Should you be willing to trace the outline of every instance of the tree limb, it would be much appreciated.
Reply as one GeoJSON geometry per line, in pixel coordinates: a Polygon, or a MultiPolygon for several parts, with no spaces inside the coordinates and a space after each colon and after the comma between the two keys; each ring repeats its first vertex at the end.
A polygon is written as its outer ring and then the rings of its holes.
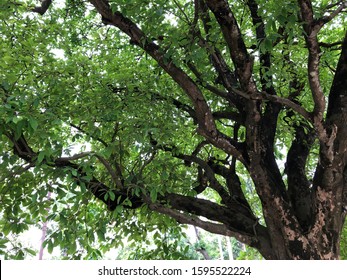
{"type": "Polygon", "coordinates": [[[290,199],[296,216],[304,232],[307,232],[310,226],[311,226],[313,210],[311,192],[311,183],[308,179],[306,173],[307,173],[306,166],[307,160],[312,146],[315,140],[315,133],[313,129],[307,129],[307,134],[304,128],[302,121],[300,126],[295,125],[295,137],[289,150],[287,156],[285,168],[285,172],[288,178],[288,194],[290,199]]]}
{"type": "Polygon", "coordinates": [[[52,3],[53,0],[40,0],[41,2],[41,6],[37,6],[35,7],[30,11],[35,12],[41,14],[39,15],[44,15],[49,8],[52,3]]]}
{"type": "Polygon", "coordinates": [[[304,108],[300,105],[294,102],[289,99],[278,96],[271,95],[266,93],[267,92],[262,92],[263,97],[268,100],[274,102],[278,103],[292,109],[293,110],[298,113],[311,123],[312,121],[312,117],[310,113],[304,108]]]}
{"type": "Polygon", "coordinates": [[[198,87],[193,81],[181,68],[177,67],[173,61],[165,57],[165,52],[156,44],[146,36],[138,26],[119,12],[112,12],[112,11],[107,0],[90,0],[100,14],[107,23],[116,27],[129,36],[132,43],[144,49],[150,56],[154,58],[157,62],[173,79],[186,93],[189,97],[194,105],[194,110],[195,110],[200,130],[202,131],[211,138],[217,137],[218,132],[209,107],[202,93],[198,87]]]}
{"type": "Polygon", "coordinates": [[[323,126],[323,120],[325,108],[326,104],[324,94],[321,85],[319,71],[320,55],[320,51],[318,39],[317,35],[324,23],[321,21],[319,22],[314,19],[314,15],[311,0],[299,0],[299,2],[301,17],[304,23],[303,25],[305,33],[305,38],[307,45],[309,53],[308,62],[308,78],[313,98],[314,103],[313,116],[313,122],[319,137],[322,142],[326,142],[328,140],[327,137],[326,132],[323,126]]]}
{"type": "MultiPolygon", "coordinates": [[[[321,18],[317,20],[320,21],[324,24],[325,24],[332,20],[346,8],[347,8],[347,1],[339,1],[342,2],[339,7],[330,14],[330,15],[324,16],[321,18]]],[[[338,6],[338,3],[337,4],[338,6]]]]}
{"type": "Polygon", "coordinates": [[[240,81],[241,87],[244,91],[251,93],[256,93],[256,86],[252,78],[253,64],[253,58],[249,55],[241,34],[239,27],[233,13],[230,8],[228,2],[223,0],[206,0],[206,4],[213,13],[219,24],[225,40],[228,46],[231,57],[234,64],[240,81]]]}
{"type": "Polygon", "coordinates": [[[120,174],[117,174],[117,170],[112,168],[109,162],[104,158],[100,155],[96,153],[95,156],[105,167],[111,176],[118,189],[123,189],[124,187],[122,182],[120,178],[121,178],[120,174]]]}

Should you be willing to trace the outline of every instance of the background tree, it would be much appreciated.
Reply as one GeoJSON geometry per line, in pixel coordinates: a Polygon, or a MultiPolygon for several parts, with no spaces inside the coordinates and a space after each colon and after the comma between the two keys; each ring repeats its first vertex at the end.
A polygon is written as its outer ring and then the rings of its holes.
{"type": "Polygon", "coordinates": [[[177,223],[194,225],[213,233],[234,237],[241,242],[255,248],[267,259],[337,259],[340,255],[340,244],[347,204],[346,163],[347,151],[347,66],[346,1],[287,1],[282,6],[276,1],[251,0],[239,1],[206,0],[138,1],[112,0],[22,1],[9,0],[1,2],[1,106],[0,111],[1,153],[1,208],[4,234],[25,230],[27,223],[46,219],[57,224],[46,244],[49,249],[59,245],[77,257],[82,257],[83,248],[91,256],[121,243],[121,235],[136,240],[145,239],[149,231],[164,231],[168,227],[180,234],[177,223]],[[46,200],[47,192],[52,192],[52,200],[46,200]]]}

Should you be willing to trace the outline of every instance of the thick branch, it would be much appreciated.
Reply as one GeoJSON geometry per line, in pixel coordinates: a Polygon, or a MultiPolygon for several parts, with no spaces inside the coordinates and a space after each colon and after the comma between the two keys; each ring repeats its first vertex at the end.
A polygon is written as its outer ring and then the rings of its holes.
{"type": "MultiPolygon", "coordinates": [[[[87,189],[92,192],[95,197],[103,202],[107,205],[110,210],[114,210],[118,204],[114,201],[109,198],[105,199],[105,193],[111,189],[94,177],[89,180],[83,179],[87,174],[82,170],[81,166],[70,161],[80,159],[89,155],[89,153],[82,153],[74,156],[57,158],[53,162],[47,163],[47,165],[56,168],[70,168],[76,170],[77,174],[76,176],[73,176],[77,183],[84,183],[87,189]]],[[[10,132],[5,134],[13,144],[13,150],[14,154],[25,161],[29,163],[29,166],[34,166],[37,159],[39,153],[33,151],[33,150],[28,144],[26,140],[22,134],[18,139],[14,138],[10,132]]],[[[142,205],[144,203],[137,197],[129,197],[127,191],[122,189],[116,192],[115,193],[116,197],[121,197],[119,204],[128,198],[132,204],[131,208],[136,208],[142,205]]]]}
{"type": "MultiPolygon", "coordinates": [[[[271,58],[270,53],[268,50],[264,52],[260,49],[260,63],[261,65],[260,74],[262,86],[262,90],[265,91],[270,91],[270,95],[274,93],[274,89],[272,85],[272,76],[270,76],[266,74],[269,69],[270,71],[271,63],[271,58]],[[270,89],[267,85],[270,81],[271,85],[270,89]]],[[[266,39],[265,26],[263,20],[259,14],[258,9],[258,5],[255,0],[247,0],[247,4],[250,10],[253,23],[254,27],[255,25],[256,31],[257,43],[261,45],[262,41],[266,39]]]]}
{"type": "Polygon", "coordinates": [[[258,242],[255,236],[250,236],[246,234],[241,234],[237,231],[232,230],[226,225],[202,220],[196,216],[186,214],[174,209],[166,207],[161,204],[157,203],[151,203],[149,207],[152,210],[160,213],[165,214],[173,218],[178,222],[182,224],[188,224],[199,227],[213,233],[237,238],[241,242],[248,245],[253,245],[258,242]]]}
{"type": "Polygon", "coordinates": [[[342,51],[339,59],[331,89],[330,90],[328,107],[327,114],[328,120],[332,115],[336,114],[345,113],[346,108],[347,104],[346,105],[347,99],[347,78],[346,80],[347,74],[347,32],[346,32],[344,40],[342,44],[342,51]]]}
{"type": "Polygon", "coordinates": [[[215,203],[208,200],[198,198],[190,197],[172,193],[165,196],[165,200],[167,200],[170,206],[175,209],[187,212],[192,214],[201,216],[205,217],[210,220],[222,223],[226,225],[231,229],[243,234],[250,236],[257,235],[254,231],[254,225],[257,224],[257,220],[249,213],[243,213],[239,211],[236,206],[234,208],[221,206],[215,203]]]}
{"type": "MultiPolygon", "coordinates": [[[[266,257],[270,257],[271,254],[269,249],[271,248],[267,229],[259,224],[253,217],[246,216],[233,209],[227,208],[206,200],[174,194],[168,194],[166,197],[172,209],[162,209],[160,205],[161,211],[170,212],[181,222],[189,223],[194,225],[208,228],[217,224],[209,222],[205,224],[200,219],[196,220],[196,217],[182,215],[180,212],[171,212],[173,209],[187,212],[194,215],[195,214],[201,215],[212,221],[215,221],[224,224],[217,229],[225,229],[224,234],[234,237],[243,242],[264,252],[266,257]]],[[[222,233],[220,232],[216,232],[217,228],[211,228],[209,229],[216,233],[222,233]]]]}
{"type": "MultiPolygon", "coordinates": [[[[324,25],[332,20],[346,8],[347,8],[347,1],[341,1],[342,3],[341,2],[338,8],[337,8],[328,15],[326,16],[324,16],[320,19],[317,21],[321,21],[324,25]]],[[[338,6],[338,3],[337,4],[338,6]]]]}
{"type": "Polygon", "coordinates": [[[41,2],[41,6],[37,6],[31,10],[33,11],[31,12],[35,12],[40,14],[41,15],[45,14],[48,9],[52,3],[52,0],[40,0],[41,2]]]}
{"type": "Polygon", "coordinates": [[[253,62],[253,58],[248,54],[247,49],[243,40],[240,29],[227,1],[221,0],[206,0],[206,4],[215,16],[220,26],[225,40],[229,48],[230,54],[236,69],[241,84],[241,88],[247,92],[252,93],[256,93],[256,87],[254,82],[252,78],[253,62]]]}
{"type": "Polygon", "coordinates": [[[294,102],[289,99],[277,96],[273,96],[264,92],[261,94],[265,97],[264,98],[270,101],[275,102],[279,104],[283,105],[289,108],[298,113],[307,120],[307,121],[312,122],[312,118],[310,113],[303,107],[301,105],[294,102]]]}
{"type": "Polygon", "coordinates": [[[308,78],[314,102],[313,118],[314,124],[318,134],[320,140],[326,143],[327,137],[322,123],[326,104],[324,94],[321,86],[319,72],[320,55],[320,51],[319,44],[317,36],[319,31],[323,25],[323,22],[317,22],[314,18],[312,4],[310,0],[299,0],[299,2],[301,13],[301,17],[304,23],[303,25],[305,33],[305,38],[307,45],[309,53],[308,62],[308,78]]]}
{"type": "Polygon", "coordinates": [[[103,19],[104,23],[115,26],[130,37],[131,43],[137,45],[146,51],[150,56],[154,58],[157,62],[187,94],[193,103],[201,132],[202,131],[211,138],[214,138],[218,133],[209,107],[201,91],[191,78],[181,69],[175,65],[175,63],[166,56],[164,50],[161,50],[160,47],[147,37],[139,27],[129,19],[125,17],[119,12],[112,13],[112,11],[107,0],[90,0],[90,1],[101,15],[103,19]]]}
{"type": "Polygon", "coordinates": [[[296,216],[304,232],[307,232],[311,224],[313,211],[312,207],[311,184],[307,177],[306,164],[310,151],[315,139],[315,133],[310,129],[304,127],[305,123],[295,127],[295,138],[291,146],[287,155],[286,166],[285,172],[286,172],[288,179],[288,194],[290,199],[296,216]],[[304,132],[308,129],[308,133],[304,132]]]}

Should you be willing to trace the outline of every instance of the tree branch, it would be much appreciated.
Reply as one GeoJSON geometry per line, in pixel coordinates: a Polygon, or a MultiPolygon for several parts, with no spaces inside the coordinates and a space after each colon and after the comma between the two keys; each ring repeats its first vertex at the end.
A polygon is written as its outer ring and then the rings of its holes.
{"type": "Polygon", "coordinates": [[[37,6],[32,9],[31,11],[34,12],[41,14],[39,15],[44,15],[49,8],[52,3],[52,0],[40,0],[41,2],[41,6],[37,6]]]}
{"type": "MultiPolygon", "coordinates": [[[[225,60],[220,51],[216,46],[215,42],[210,41],[210,35],[211,23],[212,21],[209,15],[208,5],[201,0],[200,3],[200,7],[202,11],[201,15],[201,19],[203,24],[206,35],[206,39],[203,38],[199,30],[196,31],[199,40],[198,41],[199,46],[205,49],[209,55],[211,61],[214,68],[218,74],[217,80],[231,93],[233,92],[232,89],[238,86],[238,83],[234,73],[233,73],[228,65],[225,60]]],[[[233,103],[240,109],[242,105],[240,101],[237,98],[233,97],[233,103]]]]}
{"type": "Polygon", "coordinates": [[[121,178],[121,175],[117,173],[117,170],[112,168],[109,162],[104,158],[101,155],[95,154],[95,156],[105,167],[111,176],[118,189],[124,189],[124,187],[122,182],[120,178],[121,178]]]}
{"type": "Polygon", "coordinates": [[[256,93],[256,86],[252,78],[253,64],[253,58],[249,55],[241,34],[241,32],[232,11],[231,10],[227,1],[221,0],[206,0],[206,4],[213,13],[219,24],[225,40],[228,46],[231,57],[234,64],[240,81],[241,87],[244,91],[251,93],[256,93]]]}
{"type": "Polygon", "coordinates": [[[182,223],[186,223],[201,227],[214,233],[232,236],[244,243],[256,248],[267,256],[271,255],[270,250],[271,247],[268,232],[266,228],[258,223],[258,220],[240,213],[236,210],[224,207],[207,200],[190,197],[174,194],[168,194],[166,198],[171,208],[164,207],[162,204],[151,204],[157,211],[169,215],[182,223]],[[195,213],[205,217],[210,220],[207,222],[201,220],[195,216],[195,213]],[[216,221],[223,224],[216,227],[218,224],[209,221],[216,221]],[[191,215],[184,214],[179,211],[184,211],[190,213],[191,215]]]}
{"type": "Polygon", "coordinates": [[[194,81],[180,68],[176,66],[174,62],[169,58],[165,56],[165,52],[156,44],[146,36],[140,28],[128,18],[124,17],[121,13],[112,11],[107,0],[90,0],[90,1],[101,15],[105,23],[115,26],[130,37],[132,43],[140,47],[153,58],[157,61],[157,62],[186,93],[193,103],[198,125],[197,132],[208,140],[212,144],[220,148],[227,153],[236,156],[243,163],[243,158],[242,153],[235,148],[227,137],[218,131],[211,111],[201,91],[194,81]]]}
{"type": "MultiPolygon", "coordinates": [[[[78,184],[84,183],[87,189],[98,199],[103,202],[108,206],[109,210],[113,211],[119,203],[117,201],[113,201],[109,198],[105,199],[105,194],[110,188],[104,184],[94,177],[89,180],[83,179],[87,174],[82,170],[81,166],[70,161],[80,159],[89,155],[89,153],[82,153],[71,157],[63,157],[55,159],[53,162],[47,163],[47,165],[52,167],[59,168],[65,168],[67,167],[76,170],[77,175],[73,176],[78,184]]],[[[28,144],[26,140],[22,134],[18,139],[14,138],[11,133],[4,133],[13,144],[13,150],[14,154],[30,164],[27,166],[34,166],[39,153],[34,151],[28,144]]],[[[128,208],[136,208],[142,205],[143,203],[141,199],[135,196],[129,196],[128,190],[121,189],[114,192],[117,197],[121,197],[119,204],[121,203],[126,199],[130,199],[132,206],[128,208]]]]}
{"type": "Polygon", "coordinates": [[[308,179],[306,173],[307,173],[306,166],[307,160],[312,146],[315,140],[315,132],[311,129],[305,129],[309,131],[306,133],[304,128],[304,124],[302,122],[299,126],[295,125],[295,137],[289,150],[287,155],[285,171],[288,178],[288,194],[290,199],[296,216],[304,232],[307,232],[311,224],[313,211],[312,206],[311,187],[311,183],[308,179]]]}
{"type": "Polygon", "coordinates": [[[301,13],[301,17],[304,23],[303,25],[305,33],[305,38],[307,45],[309,53],[308,62],[308,78],[314,102],[313,118],[313,122],[317,132],[320,140],[326,143],[327,139],[326,131],[323,126],[323,118],[326,104],[324,94],[321,86],[320,79],[319,71],[320,55],[320,51],[318,39],[317,35],[324,23],[321,21],[319,22],[314,19],[314,15],[311,0],[299,0],[300,11],[301,13]]]}
{"type": "Polygon", "coordinates": [[[153,58],[157,61],[157,62],[186,93],[193,103],[197,118],[200,132],[202,132],[212,140],[217,136],[218,132],[210,109],[202,93],[198,87],[194,82],[181,68],[177,67],[173,61],[165,55],[165,51],[161,49],[158,45],[148,38],[138,26],[119,12],[112,12],[112,11],[107,0],[90,0],[90,1],[101,15],[105,23],[115,26],[130,37],[131,43],[140,47],[153,58]]]}
{"type": "Polygon", "coordinates": [[[178,222],[182,224],[188,224],[199,227],[208,231],[212,233],[219,234],[232,237],[236,237],[239,241],[248,245],[252,244],[257,241],[253,237],[246,235],[241,235],[237,232],[231,230],[226,226],[222,224],[210,222],[208,221],[204,221],[195,216],[185,214],[177,210],[166,207],[161,204],[157,203],[151,203],[148,207],[152,210],[169,216],[173,218],[178,222]]]}
{"type": "Polygon", "coordinates": [[[262,92],[263,97],[268,100],[286,106],[291,109],[298,113],[311,123],[312,121],[312,117],[310,113],[304,108],[300,105],[294,102],[289,99],[278,96],[271,95],[266,93],[267,92],[262,92]]]}
{"type": "MultiPolygon", "coordinates": [[[[339,1],[342,2],[338,8],[332,12],[331,13],[331,14],[327,16],[323,16],[322,18],[318,19],[319,23],[321,20],[322,24],[325,24],[332,20],[346,8],[347,8],[347,1],[339,1]]],[[[338,6],[338,3],[337,4],[338,6]]]]}
{"type": "MultiPolygon", "coordinates": [[[[271,58],[270,53],[267,49],[264,53],[261,48],[260,51],[260,62],[261,66],[260,73],[262,88],[263,91],[270,91],[270,95],[275,93],[275,91],[272,85],[272,76],[267,76],[266,71],[267,73],[270,69],[271,65],[271,58]],[[269,79],[271,84],[270,89],[267,85],[269,81],[269,79]]],[[[253,24],[256,30],[257,44],[261,44],[266,38],[265,25],[258,11],[259,10],[258,5],[255,0],[247,0],[247,4],[251,13],[253,24]]]]}
{"type": "Polygon", "coordinates": [[[93,152],[81,152],[83,153],[76,154],[72,156],[68,157],[60,157],[59,160],[66,161],[72,161],[80,159],[88,156],[93,155],[93,152]]]}
{"type": "Polygon", "coordinates": [[[93,134],[88,132],[81,127],[82,126],[74,125],[74,124],[70,122],[69,125],[74,128],[86,135],[99,142],[105,146],[106,147],[108,147],[108,144],[102,139],[98,137],[93,136],[93,134]]]}

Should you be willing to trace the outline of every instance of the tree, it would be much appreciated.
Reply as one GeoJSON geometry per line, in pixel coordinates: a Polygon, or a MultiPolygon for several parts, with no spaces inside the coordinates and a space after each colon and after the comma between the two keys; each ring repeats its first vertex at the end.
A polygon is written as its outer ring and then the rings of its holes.
{"type": "Polygon", "coordinates": [[[120,233],[136,238],[145,238],[148,230],[166,231],[177,227],[177,223],[194,225],[212,233],[230,236],[256,249],[267,259],[338,259],[340,255],[340,242],[347,209],[347,125],[347,64],[346,1],[329,1],[289,0],[282,6],[275,1],[252,0],[238,1],[207,0],[137,1],[95,0],[41,1],[7,0],[1,4],[1,75],[1,195],[2,217],[9,222],[3,225],[3,233],[23,231],[27,222],[45,219],[48,205],[52,212],[46,218],[55,222],[59,229],[51,233],[47,247],[68,246],[68,251],[74,252],[84,247],[93,252],[92,244],[97,239],[101,249],[118,244],[120,233]],[[48,192],[52,192],[52,200],[44,200],[48,192]],[[114,233],[110,236],[106,231],[111,228],[114,233]]]}

